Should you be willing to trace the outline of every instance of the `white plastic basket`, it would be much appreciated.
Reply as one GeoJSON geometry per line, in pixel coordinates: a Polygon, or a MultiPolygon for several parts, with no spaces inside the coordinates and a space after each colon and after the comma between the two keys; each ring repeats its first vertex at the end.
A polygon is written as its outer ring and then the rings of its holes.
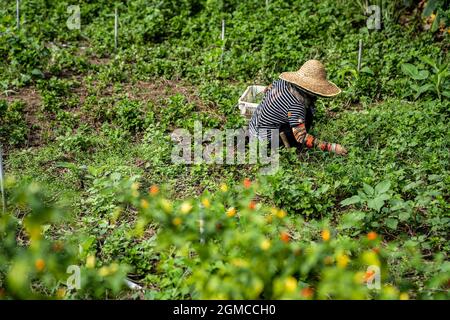
{"type": "Polygon", "coordinates": [[[247,87],[247,88],[244,92],[239,99],[238,104],[238,106],[240,110],[242,115],[249,119],[251,118],[259,103],[257,100],[259,93],[262,97],[262,92],[265,90],[266,86],[256,85],[252,85],[247,87]]]}

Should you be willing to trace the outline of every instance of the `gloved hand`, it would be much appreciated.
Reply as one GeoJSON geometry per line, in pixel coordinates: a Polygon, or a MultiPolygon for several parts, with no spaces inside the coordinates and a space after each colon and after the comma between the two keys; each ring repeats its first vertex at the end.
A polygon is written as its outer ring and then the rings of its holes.
{"type": "Polygon", "coordinates": [[[344,147],[339,144],[333,144],[331,151],[338,155],[346,156],[348,152],[344,147]]]}

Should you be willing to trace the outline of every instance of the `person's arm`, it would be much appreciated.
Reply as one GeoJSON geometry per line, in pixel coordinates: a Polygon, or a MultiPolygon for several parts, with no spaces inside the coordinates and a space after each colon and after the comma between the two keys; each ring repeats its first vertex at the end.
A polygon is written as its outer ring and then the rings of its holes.
{"type": "Polygon", "coordinates": [[[343,155],[347,155],[347,150],[339,144],[326,142],[327,141],[322,141],[316,138],[312,135],[307,133],[306,127],[303,119],[299,119],[297,125],[292,128],[295,139],[301,144],[304,144],[308,149],[316,148],[325,151],[332,152],[336,154],[343,155]]]}

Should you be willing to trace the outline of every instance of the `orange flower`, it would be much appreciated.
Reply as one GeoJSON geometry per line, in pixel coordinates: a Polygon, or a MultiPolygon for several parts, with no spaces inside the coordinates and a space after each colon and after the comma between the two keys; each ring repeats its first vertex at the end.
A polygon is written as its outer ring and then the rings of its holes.
{"type": "Polygon", "coordinates": [[[281,232],[280,237],[280,238],[283,242],[288,243],[290,240],[290,235],[286,232],[281,232]]]}
{"type": "Polygon", "coordinates": [[[248,206],[248,207],[250,210],[254,210],[256,207],[256,203],[254,201],[250,201],[250,202],[248,206]]]}
{"type": "Polygon", "coordinates": [[[366,282],[370,281],[375,274],[375,271],[366,271],[365,275],[364,276],[364,282],[366,282]]]}
{"type": "Polygon", "coordinates": [[[373,241],[377,239],[377,233],[373,231],[372,231],[368,233],[367,236],[368,240],[373,241]]]}
{"type": "Polygon", "coordinates": [[[159,193],[159,187],[157,185],[153,185],[149,188],[149,192],[151,195],[155,195],[159,193]]]}
{"type": "Polygon", "coordinates": [[[330,231],[328,229],[324,229],[321,234],[323,241],[329,241],[329,240],[331,236],[330,231]]]}
{"type": "Polygon", "coordinates": [[[45,266],[45,261],[42,259],[37,259],[35,262],[35,266],[36,270],[40,272],[44,270],[45,266]]]}
{"type": "Polygon", "coordinates": [[[250,188],[251,186],[251,180],[249,178],[245,178],[243,182],[244,187],[246,188],[250,188]]]}
{"type": "Polygon", "coordinates": [[[301,290],[301,296],[303,296],[305,298],[309,299],[313,297],[314,291],[313,289],[309,287],[306,287],[301,290]]]}

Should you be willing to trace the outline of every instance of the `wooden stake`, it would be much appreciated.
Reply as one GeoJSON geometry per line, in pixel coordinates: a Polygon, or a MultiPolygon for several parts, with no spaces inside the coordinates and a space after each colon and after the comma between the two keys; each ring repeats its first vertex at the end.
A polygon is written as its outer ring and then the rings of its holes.
{"type": "Polygon", "coordinates": [[[359,42],[358,60],[358,68],[357,66],[358,73],[359,73],[361,69],[362,57],[362,39],[360,39],[359,42]]]}
{"type": "Polygon", "coordinates": [[[5,213],[6,209],[5,197],[4,192],[4,181],[3,162],[3,150],[1,144],[0,146],[0,189],[2,200],[2,212],[5,213]]]}
{"type": "Polygon", "coordinates": [[[20,30],[20,0],[16,0],[16,22],[17,30],[20,30]]]}
{"type": "Polygon", "coordinates": [[[114,32],[114,47],[116,52],[117,52],[118,44],[118,10],[119,9],[115,8],[115,15],[114,32]]]}

